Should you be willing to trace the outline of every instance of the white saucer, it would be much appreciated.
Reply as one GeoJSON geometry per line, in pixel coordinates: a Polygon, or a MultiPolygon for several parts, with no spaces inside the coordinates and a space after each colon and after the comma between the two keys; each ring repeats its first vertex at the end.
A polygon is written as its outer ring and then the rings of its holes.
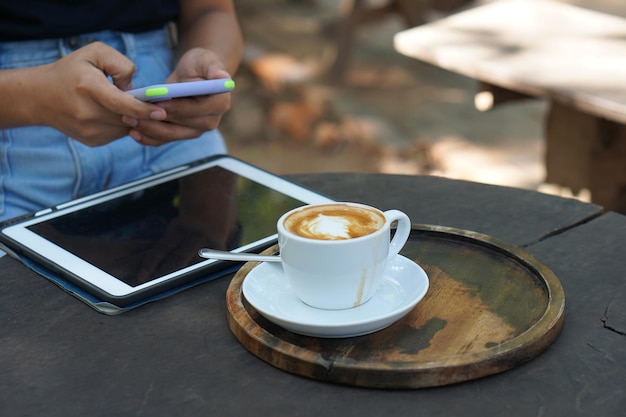
{"type": "Polygon", "coordinates": [[[429,286],[428,277],[422,268],[412,261],[398,254],[387,266],[384,279],[375,295],[366,303],[358,307],[342,310],[327,310],[314,308],[305,304],[294,295],[284,274],[281,263],[261,263],[250,271],[244,280],[242,287],[244,296],[257,311],[269,320],[282,327],[295,333],[311,336],[332,338],[351,337],[367,334],[383,329],[407,314],[425,295],[429,286]]]}

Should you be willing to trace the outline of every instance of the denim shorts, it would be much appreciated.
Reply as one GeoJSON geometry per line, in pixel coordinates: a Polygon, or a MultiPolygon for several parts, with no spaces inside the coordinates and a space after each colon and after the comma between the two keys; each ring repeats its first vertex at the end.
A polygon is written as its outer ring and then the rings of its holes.
{"type": "MultiPolygon", "coordinates": [[[[49,127],[29,127],[0,130],[0,221],[45,208],[118,185],[212,155],[226,153],[226,148],[222,137],[217,130],[207,132],[197,139],[179,141],[157,147],[142,146],[128,136],[101,147],[89,147],[49,127]]],[[[168,32],[164,29],[136,34],[107,31],[66,38],[36,41],[0,42],[0,69],[19,68],[50,63],[93,41],[101,41],[118,50],[134,62],[137,70],[132,82],[136,88],[152,84],[162,83],[171,72],[173,55],[168,32]]]]}

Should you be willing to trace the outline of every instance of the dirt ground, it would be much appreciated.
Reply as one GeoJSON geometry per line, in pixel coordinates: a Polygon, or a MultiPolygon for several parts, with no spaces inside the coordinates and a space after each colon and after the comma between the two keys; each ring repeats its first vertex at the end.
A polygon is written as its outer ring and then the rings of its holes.
{"type": "MultiPolygon", "coordinates": [[[[476,110],[473,101],[476,85],[474,81],[400,55],[393,48],[393,34],[407,28],[401,16],[391,15],[378,21],[361,25],[357,31],[350,57],[350,64],[341,83],[329,82],[328,75],[336,50],[337,38],[332,29],[337,21],[341,2],[333,0],[236,0],[246,43],[244,62],[237,76],[232,108],[223,121],[221,129],[226,138],[231,154],[278,174],[310,172],[378,172],[408,174],[429,174],[534,189],[545,189],[544,179],[542,128],[546,104],[541,99],[504,105],[485,113],[476,110]]],[[[566,2],[626,16],[626,5],[618,3],[622,0],[562,0],[566,2]]],[[[432,20],[443,14],[433,13],[432,20]]]]}

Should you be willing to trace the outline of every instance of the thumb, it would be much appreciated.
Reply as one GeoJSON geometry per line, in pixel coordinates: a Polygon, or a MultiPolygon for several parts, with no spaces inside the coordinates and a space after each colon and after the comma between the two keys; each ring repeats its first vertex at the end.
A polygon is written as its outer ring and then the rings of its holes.
{"type": "Polygon", "coordinates": [[[99,42],[89,45],[92,49],[91,57],[91,63],[102,71],[106,76],[110,77],[114,85],[123,90],[128,90],[132,83],[132,78],[136,70],[134,63],[120,52],[109,46],[99,42]]]}

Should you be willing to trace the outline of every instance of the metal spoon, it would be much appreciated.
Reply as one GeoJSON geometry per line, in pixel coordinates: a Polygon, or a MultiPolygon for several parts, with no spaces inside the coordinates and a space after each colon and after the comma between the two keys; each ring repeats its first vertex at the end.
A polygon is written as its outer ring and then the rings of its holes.
{"type": "Polygon", "coordinates": [[[262,255],[249,253],[243,253],[215,250],[213,249],[203,248],[198,251],[199,256],[204,258],[231,261],[254,261],[277,262],[281,262],[281,257],[279,256],[262,255]]]}

